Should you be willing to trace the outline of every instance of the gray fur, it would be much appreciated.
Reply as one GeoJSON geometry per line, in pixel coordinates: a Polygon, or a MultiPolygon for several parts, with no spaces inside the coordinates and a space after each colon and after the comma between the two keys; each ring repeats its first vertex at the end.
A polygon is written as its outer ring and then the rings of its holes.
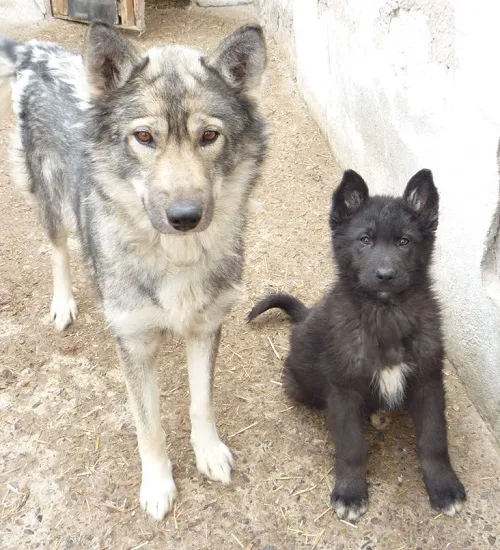
{"type": "Polygon", "coordinates": [[[232,458],[216,434],[209,386],[222,321],[237,296],[242,273],[247,200],[260,171],[266,148],[265,126],[253,99],[265,66],[265,46],[259,26],[242,27],[224,41],[211,59],[199,51],[176,45],[154,48],[142,56],[117,30],[99,22],[90,27],[83,60],[53,44],[33,42],[22,44],[3,39],[0,43],[0,87],[11,81],[13,102],[18,121],[13,157],[15,181],[38,202],[42,224],[54,247],[54,298],[51,312],[57,328],[63,329],[76,315],[67,265],[66,234],[76,225],[110,325],[117,338],[138,433],[143,469],[141,505],[158,520],[170,509],[176,493],[159,421],[159,409],[154,367],[161,333],[167,330],[187,339],[189,372],[204,382],[192,381],[192,438],[199,470],[217,480],[228,482],[232,458]],[[185,203],[195,204],[203,213],[195,229],[181,233],[170,224],[168,211],[185,203]],[[216,139],[204,142],[206,132],[216,139]],[[144,135],[152,141],[140,142],[144,135]]]}

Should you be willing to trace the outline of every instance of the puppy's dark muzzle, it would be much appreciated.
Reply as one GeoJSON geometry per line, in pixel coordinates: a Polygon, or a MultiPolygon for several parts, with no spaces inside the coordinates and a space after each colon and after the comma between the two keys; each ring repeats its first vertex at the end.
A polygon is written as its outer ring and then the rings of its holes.
{"type": "Polygon", "coordinates": [[[178,231],[186,232],[196,228],[201,220],[203,212],[201,207],[199,205],[191,203],[185,203],[181,204],[176,204],[167,210],[167,217],[168,221],[173,228],[178,231]]]}

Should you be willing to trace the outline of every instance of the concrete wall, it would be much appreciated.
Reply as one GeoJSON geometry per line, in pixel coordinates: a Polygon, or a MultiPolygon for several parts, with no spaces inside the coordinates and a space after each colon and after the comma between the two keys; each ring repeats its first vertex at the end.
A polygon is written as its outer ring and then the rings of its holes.
{"type": "Polygon", "coordinates": [[[500,135],[500,66],[497,60],[500,49],[500,3],[490,0],[372,0],[257,0],[265,29],[281,43],[290,60],[300,88],[314,115],[328,137],[333,153],[343,167],[358,170],[376,192],[400,193],[411,175],[422,167],[432,168],[441,197],[441,212],[435,268],[437,287],[442,299],[449,358],[457,368],[473,400],[500,442],[500,262],[498,217],[499,187],[497,152],[500,135]]]}
{"type": "Polygon", "coordinates": [[[5,30],[13,26],[19,26],[37,22],[43,20],[47,12],[48,4],[47,0],[0,0],[0,30],[5,30]]]}

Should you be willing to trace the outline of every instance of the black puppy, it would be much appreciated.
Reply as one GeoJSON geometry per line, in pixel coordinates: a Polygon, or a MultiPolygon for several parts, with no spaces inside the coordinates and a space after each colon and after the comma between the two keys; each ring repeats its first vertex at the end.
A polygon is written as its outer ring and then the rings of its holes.
{"type": "Polygon", "coordinates": [[[439,306],[432,290],[429,270],[438,222],[438,195],[430,170],[421,170],[411,178],[401,199],[384,196],[370,197],[366,183],[356,172],[348,169],[333,196],[330,217],[334,254],[338,269],[338,280],[332,290],[311,310],[294,297],[284,294],[274,294],[260,301],[248,315],[250,321],[270,308],[280,308],[287,312],[295,323],[291,336],[291,346],[284,370],[284,388],[288,395],[309,406],[325,410],[336,448],[336,484],[330,500],[338,516],[353,521],[366,511],[368,499],[366,475],[367,463],[367,446],[363,434],[363,421],[366,415],[380,408],[392,409],[406,405],[416,427],[419,454],[425,483],[432,506],[449,515],[459,511],[466,496],[465,490],[451,466],[448,452],[443,379],[443,347],[439,306]]]}

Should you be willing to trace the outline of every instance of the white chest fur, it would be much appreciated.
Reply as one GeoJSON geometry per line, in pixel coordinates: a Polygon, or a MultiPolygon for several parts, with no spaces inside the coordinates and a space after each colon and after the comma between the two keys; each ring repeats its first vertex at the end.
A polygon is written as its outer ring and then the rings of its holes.
{"type": "Polygon", "coordinates": [[[406,385],[406,378],[409,368],[406,364],[402,363],[400,364],[384,368],[377,374],[377,380],[379,391],[381,397],[389,408],[394,408],[401,405],[404,397],[406,385]]]}
{"type": "Polygon", "coordinates": [[[237,299],[241,292],[240,288],[236,283],[221,291],[214,298],[206,285],[206,278],[199,274],[191,272],[190,276],[169,276],[159,290],[158,297],[159,305],[148,305],[131,309],[115,309],[111,303],[105,310],[108,321],[117,333],[122,335],[142,332],[149,329],[166,329],[179,336],[201,332],[214,332],[220,325],[224,317],[237,299]]]}

